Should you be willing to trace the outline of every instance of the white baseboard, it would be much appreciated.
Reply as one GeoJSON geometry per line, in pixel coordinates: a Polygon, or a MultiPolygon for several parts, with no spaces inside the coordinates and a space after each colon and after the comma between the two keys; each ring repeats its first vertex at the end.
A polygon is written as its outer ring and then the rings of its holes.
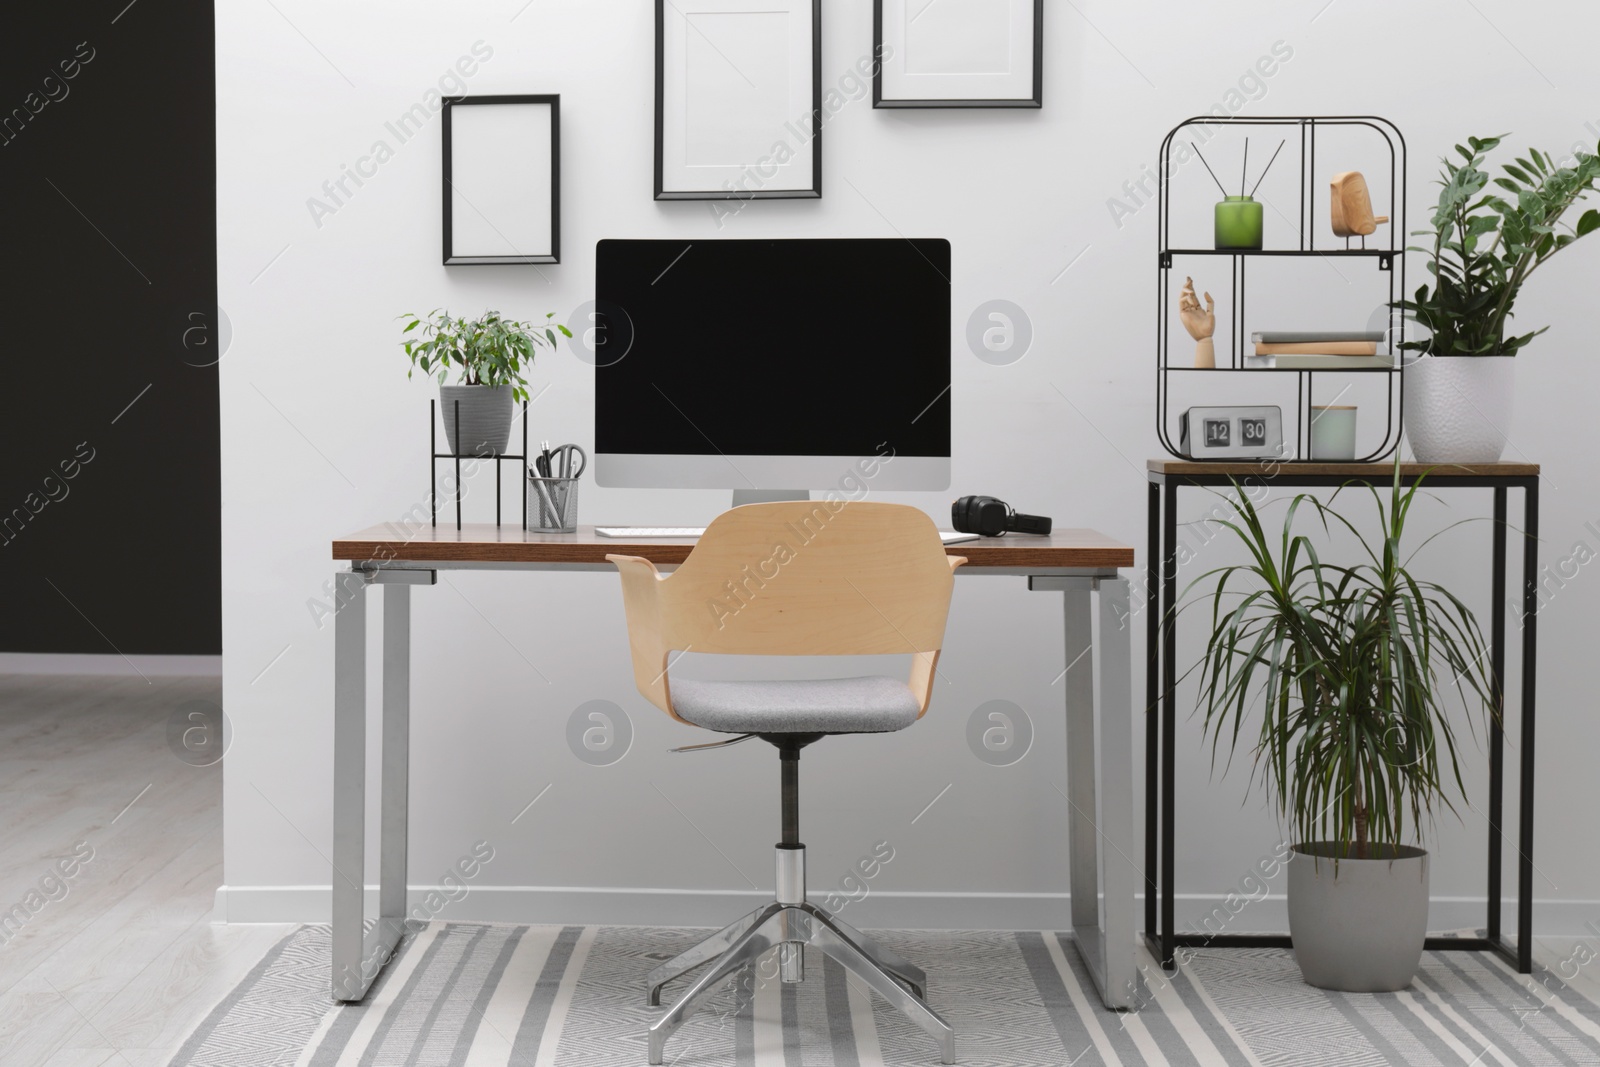
{"type": "MultiPolygon", "coordinates": [[[[746,890],[695,890],[581,887],[472,886],[411,886],[408,896],[411,917],[458,921],[707,927],[724,925],[739,914],[771,899],[771,893],[746,890]]],[[[865,898],[834,908],[821,893],[812,895],[817,903],[832,907],[847,921],[864,928],[957,929],[1067,929],[1070,897],[1064,893],[970,893],[873,891],[865,898]]],[[[329,885],[223,886],[217,890],[214,921],[231,923],[328,922],[331,914],[329,885]]],[[[1259,933],[1287,931],[1287,910],[1281,894],[1254,901],[1230,914],[1224,896],[1179,895],[1175,904],[1180,932],[1259,933]]],[[[1533,925],[1539,937],[1597,937],[1600,933],[1600,900],[1536,900],[1533,925]]],[[[1484,926],[1485,901],[1471,898],[1434,898],[1430,910],[1430,929],[1437,931],[1474,929],[1484,926]]],[[[1509,935],[1515,931],[1515,910],[1503,908],[1502,929],[1509,935]]],[[[366,914],[376,914],[377,887],[367,887],[366,914]]],[[[1142,928],[1142,897],[1137,915],[1142,928]]]]}
{"type": "MultiPolygon", "coordinates": [[[[463,888],[412,886],[407,893],[411,917],[458,921],[703,927],[724,925],[737,916],[772,899],[772,891],[646,889],[607,887],[467,886],[463,888]]],[[[1067,894],[980,894],[872,892],[867,898],[837,906],[818,893],[811,898],[857,925],[879,928],[971,929],[1042,929],[1063,925],[1070,906],[1067,894]]],[[[329,885],[272,887],[220,886],[213,921],[233,923],[328,922],[331,914],[329,885]]],[[[367,915],[376,914],[377,888],[369,885],[365,894],[367,915]]]]}
{"type": "MultiPolygon", "coordinates": [[[[751,890],[681,890],[592,887],[467,886],[411,886],[408,891],[408,909],[411,917],[440,920],[553,924],[720,926],[772,896],[751,890]]],[[[217,889],[213,921],[230,923],[329,922],[331,914],[331,887],[327,885],[272,886],[223,886],[217,889]]],[[[365,892],[366,913],[373,915],[377,906],[377,887],[368,885],[365,892]]]]}
{"type": "MultiPolygon", "coordinates": [[[[1195,934],[1278,933],[1288,931],[1287,899],[1280,893],[1247,904],[1235,914],[1229,914],[1228,897],[1179,894],[1174,903],[1178,932],[1195,934]]],[[[1600,931],[1600,900],[1534,900],[1533,930],[1538,937],[1580,936],[1594,938],[1600,931]]],[[[1483,929],[1486,925],[1487,906],[1485,897],[1434,897],[1430,899],[1428,930],[1437,933],[1483,929]]],[[[1501,928],[1503,936],[1514,937],[1517,923],[1515,904],[1502,901],[1501,928]]],[[[1143,919],[1141,894],[1140,927],[1143,919]]],[[[1237,908],[1240,898],[1232,898],[1237,908]]]]}
{"type": "Polygon", "coordinates": [[[40,653],[0,653],[0,674],[77,675],[112,676],[191,676],[222,677],[222,657],[218,655],[143,655],[40,653]]]}

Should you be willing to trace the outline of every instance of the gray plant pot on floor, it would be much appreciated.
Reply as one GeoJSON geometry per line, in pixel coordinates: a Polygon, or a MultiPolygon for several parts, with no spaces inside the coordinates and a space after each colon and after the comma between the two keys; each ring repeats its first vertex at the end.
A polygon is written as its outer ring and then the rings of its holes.
{"type": "Polygon", "coordinates": [[[513,386],[507,385],[490,387],[478,385],[440,385],[440,398],[447,449],[460,456],[495,456],[506,452],[513,419],[513,386]],[[460,415],[459,438],[457,432],[457,401],[460,415]]]}
{"type": "Polygon", "coordinates": [[[1295,956],[1306,983],[1322,988],[1351,992],[1392,992],[1408,987],[1418,969],[1426,937],[1429,896],[1429,854],[1424,850],[1408,846],[1371,846],[1374,859],[1333,859],[1337,847],[1326,842],[1295,845],[1288,866],[1288,911],[1295,956]]]}

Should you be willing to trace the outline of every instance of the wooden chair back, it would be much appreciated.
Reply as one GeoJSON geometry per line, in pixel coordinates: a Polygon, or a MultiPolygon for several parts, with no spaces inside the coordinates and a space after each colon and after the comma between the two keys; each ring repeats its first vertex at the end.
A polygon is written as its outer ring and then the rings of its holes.
{"type": "Polygon", "coordinates": [[[673,715],[666,661],[671,652],[767,655],[833,655],[914,654],[910,684],[925,712],[948,615],[955,568],[967,560],[947,555],[932,519],[916,508],[891,503],[834,501],[761,503],[734,508],[713,521],[683,564],[666,577],[642,557],[607,555],[621,572],[636,684],[648,699],[673,715]]]}

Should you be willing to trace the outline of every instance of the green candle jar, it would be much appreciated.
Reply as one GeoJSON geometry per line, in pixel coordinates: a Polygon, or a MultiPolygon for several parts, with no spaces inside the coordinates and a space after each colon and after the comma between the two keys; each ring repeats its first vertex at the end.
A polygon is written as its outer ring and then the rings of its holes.
{"type": "Polygon", "coordinates": [[[1260,250],[1263,245],[1263,206],[1249,195],[1229,196],[1215,205],[1214,220],[1215,248],[1221,250],[1260,250]]]}

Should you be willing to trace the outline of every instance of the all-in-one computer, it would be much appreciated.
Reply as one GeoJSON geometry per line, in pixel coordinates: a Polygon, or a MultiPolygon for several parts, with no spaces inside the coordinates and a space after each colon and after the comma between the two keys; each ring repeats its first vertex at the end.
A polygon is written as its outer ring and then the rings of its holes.
{"type": "Polygon", "coordinates": [[[595,342],[596,479],[602,487],[731,488],[737,503],[798,497],[862,477],[861,460],[873,458],[870,489],[944,490],[950,483],[950,244],[944,239],[602,240],[597,244],[595,342]]]}

